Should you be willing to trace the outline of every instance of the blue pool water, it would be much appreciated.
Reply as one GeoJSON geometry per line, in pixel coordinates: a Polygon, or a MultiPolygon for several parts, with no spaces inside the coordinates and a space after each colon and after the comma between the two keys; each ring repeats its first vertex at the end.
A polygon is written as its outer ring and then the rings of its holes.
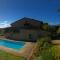
{"type": "Polygon", "coordinates": [[[18,49],[23,48],[25,43],[21,41],[16,42],[16,41],[4,40],[0,40],[0,46],[4,46],[8,48],[18,49]]]}

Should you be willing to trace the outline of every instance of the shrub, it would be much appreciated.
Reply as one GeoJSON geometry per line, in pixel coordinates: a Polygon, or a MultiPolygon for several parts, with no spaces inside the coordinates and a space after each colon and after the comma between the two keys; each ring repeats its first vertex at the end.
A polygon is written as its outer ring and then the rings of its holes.
{"type": "Polygon", "coordinates": [[[45,38],[41,38],[37,40],[37,43],[39,47],[38,46],[38,51],[35,56],[34,59],[37,60],[54,60],[54,56],[52,54],[51,45],[52,44],[48,43],[48,38],[50,37],[43,37],[45,38]]]}

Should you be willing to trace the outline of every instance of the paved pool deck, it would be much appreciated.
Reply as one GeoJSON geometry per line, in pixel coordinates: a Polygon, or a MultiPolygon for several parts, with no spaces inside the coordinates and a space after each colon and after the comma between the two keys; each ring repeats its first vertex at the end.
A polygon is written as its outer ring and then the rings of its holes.
{"type": "MultiPolygon", "coordinates": [[[[27,58],[30,54],[31,53],[33,48],[34,48],[35,44],[36,43],[30,42],[25,42],[25,43],[24,47],[17,51],[17,50],[11,48],[3,47],[5,46],[0,46],[0,50],[1,50],[14,55],[17,56],[21,56],[27,58]]],[[[1,39],[7,39],[3,37],[3,38],[0,36],[0,40],[1,39]]]]}

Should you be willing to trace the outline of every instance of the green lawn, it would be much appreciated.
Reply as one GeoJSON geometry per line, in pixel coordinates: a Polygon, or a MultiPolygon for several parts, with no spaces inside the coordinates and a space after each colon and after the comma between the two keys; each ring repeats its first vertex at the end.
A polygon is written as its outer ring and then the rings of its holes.
{"type": "Polygon", "coordinates": [[[5,52],[0,50],[0,60],[25,60],[25,58],[23,57],[18,57],[5,52]]]}

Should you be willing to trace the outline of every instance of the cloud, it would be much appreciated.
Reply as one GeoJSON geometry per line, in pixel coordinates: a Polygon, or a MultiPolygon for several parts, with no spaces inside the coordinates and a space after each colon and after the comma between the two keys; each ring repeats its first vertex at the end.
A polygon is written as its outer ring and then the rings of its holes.
{"type": "Polygon", "coordinates": [[[0,28],[10,27],[11,26],[8,21],[2,21],[4,22],[0,22],[0,28]]]}

